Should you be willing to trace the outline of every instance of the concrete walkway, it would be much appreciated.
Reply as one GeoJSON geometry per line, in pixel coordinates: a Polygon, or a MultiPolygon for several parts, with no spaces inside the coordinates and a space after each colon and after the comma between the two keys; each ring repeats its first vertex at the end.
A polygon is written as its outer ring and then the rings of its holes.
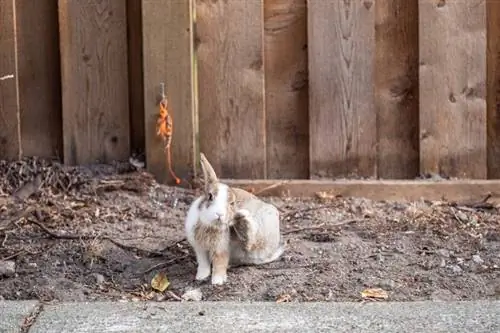
{"type": "Polygon", "coordinates": [[[37,302],[0,302],[0,333],[28,332],[33,333],[69,333],[112,332],[116,333],[135,332],[180,332],[184,333],[195,332],[213,333],[222,332],[361,332],[365,333],[380,332],[388,333],[445,332],[459,333],[500,332],[500,302],[480,301],[476,302],[422,302],[400,303],[393,302],[353,303],[235,303],[224,302],[212,303],[207,302],[191,303],[119,303],[106,302],[84,303],[65,303],[54,305],[42,305],[37,302]]]}

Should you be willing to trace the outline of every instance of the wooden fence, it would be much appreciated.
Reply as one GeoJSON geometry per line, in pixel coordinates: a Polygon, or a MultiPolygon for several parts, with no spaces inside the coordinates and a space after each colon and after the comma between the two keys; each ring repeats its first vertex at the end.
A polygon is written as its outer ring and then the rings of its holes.
{"type": "Polygon", "coordinates": [[[132,151],[145,151],[148,168],[161,180],[169,180],[162,144],[155,131],[160,84],[165,83],[174,122],[173,155],[174,170],[185,179],[191,174],[197,152],[204,151],[222,178],[252,179],[372,177],[390,179],[412,179],[421,174],[436,173],[452,177],[482,179],[500,179],[500,1],[492,0],[249,0],[245,1],[197,0],[0,0],[0,157],[10,159],[22,156],[57,156],[69,164],[83,164],[99,161],[126,160],[132,151]]]}

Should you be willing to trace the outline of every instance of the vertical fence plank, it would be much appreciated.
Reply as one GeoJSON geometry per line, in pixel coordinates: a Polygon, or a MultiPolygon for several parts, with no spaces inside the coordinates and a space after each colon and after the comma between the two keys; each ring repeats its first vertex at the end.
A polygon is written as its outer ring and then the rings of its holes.
{"type": "Polygon", "coordinates": [[[464,178],[485,178],[487,174],[486,142],[486,9],[485,1],[437,1],[419,0],[420,78],[420,132],[421,144],[420,161],[422,173],[436,173],[446,176],[464,178]]]}
{"type": "Polygon", "coordinates": [[[418,0],[387,0],[385,1],[376,1],[376,21],[375,26],[376,34],[375,71],[375,100],[377,111],[378,161],[378,177],[389,179],[410,179],[419,175],[419,148],[418,63],[418,0]]]}
{"type": "Polygon", "coordinates": [[[493,179],[500,179],[500,1],[492,0],[488,0],[487,5],[488,36],[487,39],[487,109],[487,144],[488,178],[493,179]]]}
{"type": "Polygon", "coordinates": [[[264,2],[265,52],[265,85],[267,156],[267,177],[272,179],[289,178],[305,179],[309,178],[309,146],[307,64],[307,21],[306,0],[268,0],[264,2]]]}
{"type": "Polygon", "coordinates": [[[159,110],[158,105],[160,94],[160,83],[165,83],[169,108],[173,121],[172,162],[174,170],[179,177],[185,179],[192,174],[194,166],[195,142],[192,55],[192,1],[165,1],[160,3],[156,0],[142,0],[144,76],[144,97],[146,145],[146,161],[148,170],[161,182],[171,183],[173,179],[168,172],[163,143],[160,138],[156,136],[156,122],[159,110]]]}
{"type": "Polygon", "coordinates": [[[19,111],[18,106],[17,91],[16,54],[14,18],[14,9],[12,0],[0,0],[0,159],[18,159],[20,155],[19,111]]]}
{"type": "Polygon", "coordinates": [[[24,156],[37,156],[46,158],[55,157],[62,157],[62,123],[59,40],[57,0],[45,0],[41,1],[25,0],[15,0],[16,10],[16,24],[18,63],[19,98],[20,108],[21,138],[22,152],[24,156]]]}
{"type": "Polygon", "coordinates": [[[310,164],[312,178],[330,177],[359,176],[371,177],[376,175],[376,114],[374,105],[373,72],[373,55],[375,50],[374,31],[375,6],[373,1],[337,1],[309,0],[308,15],[309,62],[310,128],[310,164]]]}
{"type": "Polygon", "coordinates": [[[241,1],[226,1],[196,0],[196,18],[198,78],[200,151],[204,152],[218,174],[224,178],[266,178],[265,116],[263,62],[263,0],[241,1]]]}
{"type": "Polygon", "coordinates": [[[130,152],[128,82],[126,15],[126,2],[122,0],[105,0],[92,2],[65,0],[59,0],[59,13],[62,83],[64,162],[70,164],[84,164],[96,162],[110,162],[114,160],[127,160],[130,152]]]}
{"type": "Polygon", "coordinates": [[[144,89],[143,82],[143,58],[142,54],[143,50],[142,39],[142,0],[127,0],[127,24],[128,46],[128,62],[129,84],[130,126],[130,130],[131,150],[136,153],[143,153],[145,149],[144,89]]]}

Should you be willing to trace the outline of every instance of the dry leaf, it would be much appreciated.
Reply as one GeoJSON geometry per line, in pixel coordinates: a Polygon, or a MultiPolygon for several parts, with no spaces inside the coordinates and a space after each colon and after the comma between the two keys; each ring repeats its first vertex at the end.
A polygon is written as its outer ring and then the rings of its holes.
{"type": "Polygon", "coordinates": [[[283,294],[279,296],[278,297],[276,301],[276,303],[289,302],[291,301],[291,296],[288,294],[283,294]]]}
{"type": "Polygon", "coordinates": [[[366,289],[361,292],[361,296],[364,298],[368,298],[387,299],[388,297],[388,292],[380,288],[373,288],[371,289],[366,289]]]}
{"type": "Polygon", "coordinates": [[[167,277],[164,273],[160,272],[153,277],[153,278],[151,282],[151,287],[156,290],[160,292],[162,292],[166,290],[170,284],[170,283],[167,277]]]}

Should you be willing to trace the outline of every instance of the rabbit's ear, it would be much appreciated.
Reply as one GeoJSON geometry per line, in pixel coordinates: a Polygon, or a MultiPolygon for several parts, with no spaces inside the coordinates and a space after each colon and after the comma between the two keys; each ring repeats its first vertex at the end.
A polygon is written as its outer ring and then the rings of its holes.
{"type": "Polygon", "coordinates": [[[216,174],[214,170],[203,153],[200,153],[200,161],[205,181],[205,185],[212,184],[218,183],[218,179],[216,174]]]}

